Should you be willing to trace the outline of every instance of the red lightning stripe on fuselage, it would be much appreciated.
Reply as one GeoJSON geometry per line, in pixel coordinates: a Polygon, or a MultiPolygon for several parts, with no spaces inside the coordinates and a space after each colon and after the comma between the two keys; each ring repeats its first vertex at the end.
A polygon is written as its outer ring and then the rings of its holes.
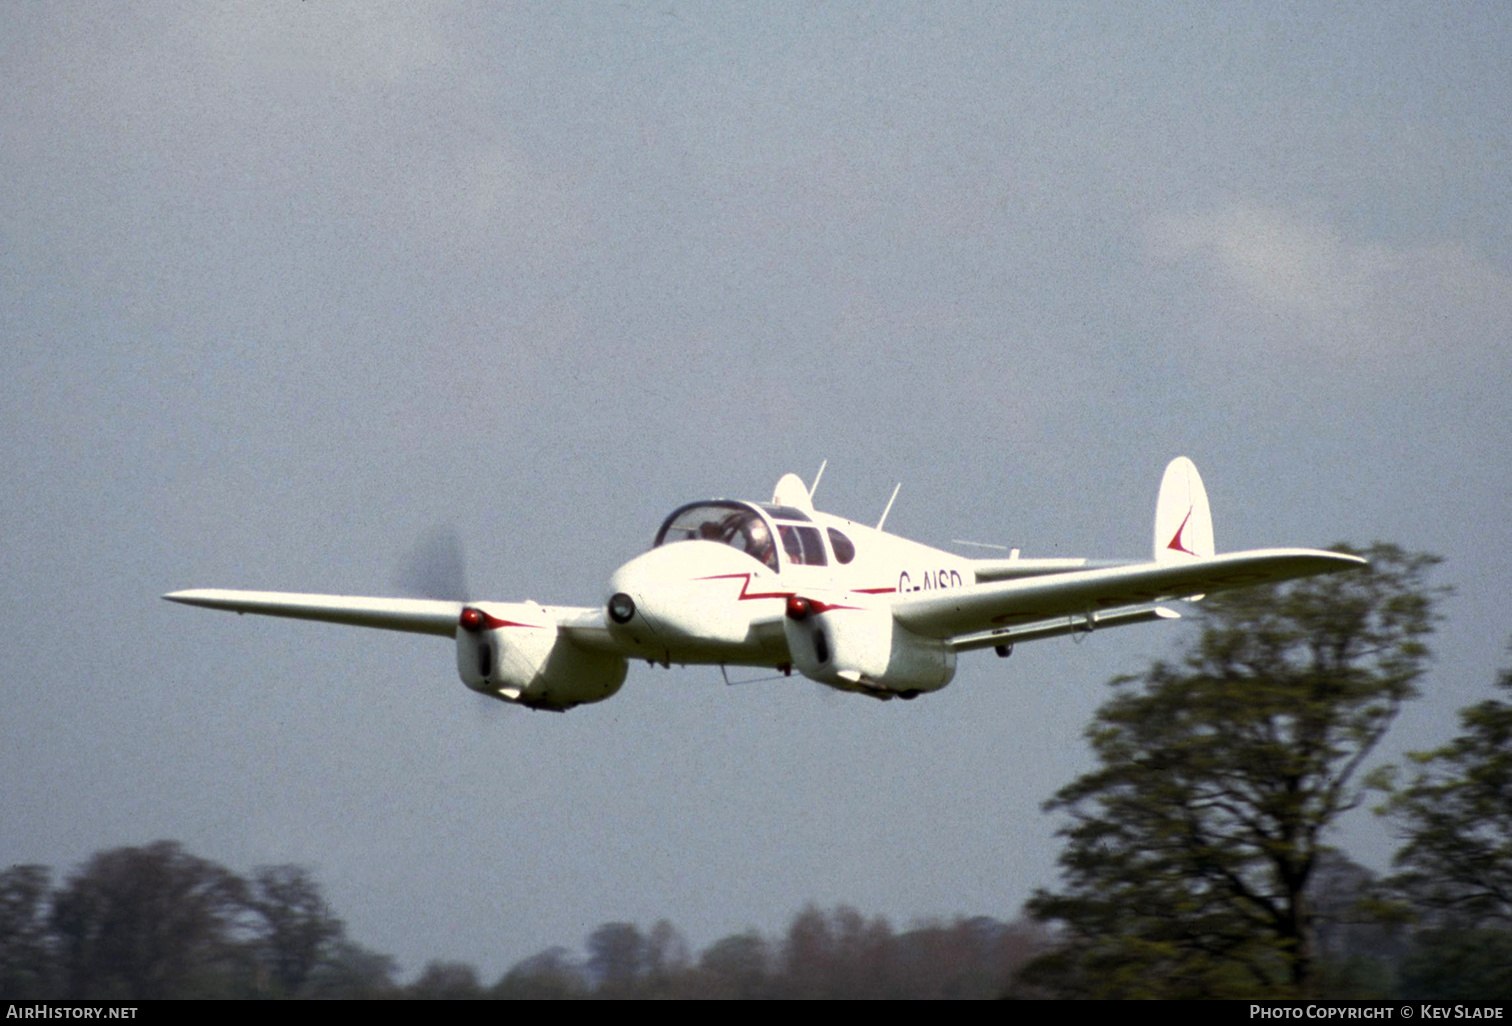
{"type": "Polygon", "coordinates": [[[733,573],[699,578],[695,580],[743,579],[741,593],[737,597],[737,601],[741,601],[773,598],[785,600],[795,594],[790,591],[759,593],[753,593],[748,591],[752,577],[752,573],[733,573]]]}
{"type": "MultiPolygon", "coordinates": [[[[775,598],[784,600],[795,595],[793,591],[767,592],[749,592],[752,573],[734,573],[695,578],[699,580],[743,579],[741,591],[736,600],[740,601],[775,598]]],[[[850,590],[862,594],[883,594],[896,592],[896,587],[881,587],[879,588],[862,588],[850,590]]],[[[828,608],[856,608],[832,606],[828,608]]]]}

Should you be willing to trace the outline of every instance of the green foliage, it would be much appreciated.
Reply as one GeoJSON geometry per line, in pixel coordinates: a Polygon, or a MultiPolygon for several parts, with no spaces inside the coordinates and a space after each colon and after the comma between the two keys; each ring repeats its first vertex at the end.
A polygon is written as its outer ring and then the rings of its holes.
{"type": "Polygon", "coordinates": [[[646,941],[634,923],[604,923],[589,936],[587,946],[589,955],[587,968],[601,990],[609,994],[620,994],[628,992],[643,974],[646,958],[646,941]]]}
{"type": "Polygon", "coordinates": [[[563,947],[548,947],[542,952],[530,956],[502,976],[494,986],[490,996],[513,1000],[557,1000],[588,996],[588,981],[573,961],[571,952],[563,947]]]}
{"type": "Polygon", "coordinates": [[[588,994],[588,984],[566,948],[558,946],[539,953],[515,965],[500,979],[491,992],[491,996],[501,999],[530,1000],[555,1000],[582,997],[588,994]]]}
{"type": "Polygon", "coordinates": [[[126,847],[98,853],[53,896],[52,926],[58,941],[64,993],[71,998],[128,998],[232,996],[239,953],[233,939],[246,896],[243,882],[222,867],[186,853],[176,842],[160,841],[144,847],[126,847]]]}
{"type": "Polygon", "coordinates": [[[703,952],[699,965],[707,981],[706,996],[733,999],[751,999],[761,997],[768,981],[770,958],[767,942],[754,930],[720,939],[703,952]]]}
{"type": "Polygon", "coordinates": [[[297,866],[260,867],[249,881],[216,864],[187,853],[177,842],[162,842],[97,852],[55,891],[48,890],[49,872],[41,866],[15,866],[0,875],[0,996],[8,998],[76,998],[139,999],[251,997],[373,997],[395,992],[393,960],[345,942],[341,921],[333,916],[308,872],[297,866]]]}
{"type": "Polygon", "coordinates": [[[407,987],[397,984],[395,960],[350,941],[308,871],[296,866],[259,867],[248,880],[164,840],[148,846],[99,851],[54,891],[46,866],[14,866],[0,874],[0,991],[6,999],[44,999],[74,996],[121,999],[206,998],[703,998],[838,997],[989,998],[1004,995],[1017,969],[1047,946],[1040,930],[983,917],[921,924],[899,935],[881,918],[868,919],[849,906],[826,910],[811,905],[795,916],[785,936],[769,940],[752,931],[720,939],[695,959],[675,926],[661,919],[644,932],[632,923],[606,923],[588,936],[583,959],[558,946],[526,959],[485,989],[474,965],[433,959],[407,987]]]}
{"type": "Polygon", "coordinates": [[[1033,966],[1023,979],[1057,993],[1118,997],[1255,997],[1305,994],[1312,986],[1314,914],[1308,902],[1308,885],[1325,851],[1324,836],[1340,815],[1362,803],[1366,788],[1360,770],[1424,671],[1438,594],[1424,579],[1437,559],[1379,544],[1366,551],[1369,569],[1211,597],[1202,604],[1203,633],[1179,664],[1156,663],[1142,674],[1113,681],[1115,692],[1087,732],[1100,767],[1066,786],[1045,807],[1071,816],[1061,861],[1065,891],[1036,893],[1028,908],[1037,919],[1065,924],[1065,945],[1033,966]]]}
{"type": "Polygon", "coordinates": [[[255,915],[256,949],[261,961],[266,967],[278,996],[302,996],[314,972],[334,955],[335,946],[344,936],[344,925],[332,913],[308,871],[298,865],[260,866],[254,873],[248,889],[247,906],[255,915]]]}
{"type": "Polygon", "coordinates": [[[1381,883],[1375,874],[1338,853],[1325,852],[1310,878],[1307,893],[1315,925],[1315,949],[1317,961],[1314,990],[1319,994],[1338,999],[1372,999],[1394,997],[1395,967],[1407,949],[1408,940],[1395,917],[1382,917],[1379,896],[1381,883]]]}
{"type": "Polygon", "coordinates": [[[810,998],[996,998],[1005,994],[1017,969],[1047,946],[1042,932],[1031,926],[1005,924],[987,917],[923,924],[899,935],[882,918],[867,918],[845,905],[827,911],[811,904],[794,916],[784,937],[770,940],[751,930],[712,942],[695,962],[685,957],[685,946],[670,925],[660,921],[645,935],[630,923],[606,923],[588,936],[586,960],[578,961],[564,948],[551,948],[512,967],[489,993],[496,998],[760,999],[803,996],[810,998]]]}
{"type": "Polygon", "coordinates": [[[313,998],[346,999],[370,999],[396,996],[399,990],[394,978],[399,968],[391,956],[370,950],[350,940],[341,939],[334,942],[321,962],[314,970],[300,996],[313,998]]]}
{"type": "Polygon", "coordinates": [[[430,961],[415,982],[407,989],[406,996],[416,999],[437,1000],[477,1000],[485,995],[476,970],[471,964],[449,961],[430,961]]]}
{"type": "Polygon", "coordinates": [[[1450,928],[1426,931],[1417,936],[1416,945],[1400,967],[1399,996],[1413,999],[1503,1001],[1512,1000],[1512,931],[1503,930],[1450,928]]]}
{"type": "Polygon", "coordinates": [[[42,997],[52,992],[54,965],[50,948],[47,915],[50,874],[46,867],[34,865],[17,865],[0,874],[0,999],[30,999],[42,997]]]}
{"type": "Polygon", "coordinates": [[[1506,698],[1491,699],[1460,711],[1462,733],[1443,748],[1411,756],[1420,769],[1412,783],[1394,796],[1384,811],[1396,819],[1406,841],[1394,860],[1400,871],[1391,883],[1432,920],[1459,926],[1512,926],[1512,669],[1501,673],[1496,686],[1506,698]]]}

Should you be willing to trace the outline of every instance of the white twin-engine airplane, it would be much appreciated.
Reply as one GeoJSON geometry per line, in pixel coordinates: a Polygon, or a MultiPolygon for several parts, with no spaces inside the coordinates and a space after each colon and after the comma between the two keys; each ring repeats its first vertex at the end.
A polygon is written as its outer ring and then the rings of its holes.
{"type": "Polygon", "coordinates": [[[1263,549],[1216,555],[1208,499],[1194,463],[1181,456],[1167,466],[1158,494],[1152,561],[1105,566],[1068,558],[965,558],[892,535],[873,528],[813,509],[812,492],[794,473],[781,478],[770,503],[710,499],[679,507],[664,521],[651,549],[620,567],[610,578],[606,601],[599,607],[542,606],[533,602],[472,602],[203,589],[168,593],[167,600],[203,607],[455,637],[460,679],[475,691],[530,708],[560,711],[613,696],[623,684],[630,658],[670,667],[672,663],[771,668],[884,700],[939,690],[953,679],[958,652],[991,647],[1004,657],[1020,642],[1180,616],[1160,602],[1360,567],[1366,561],[1351,555],[1308,549],[1263,549]]]}

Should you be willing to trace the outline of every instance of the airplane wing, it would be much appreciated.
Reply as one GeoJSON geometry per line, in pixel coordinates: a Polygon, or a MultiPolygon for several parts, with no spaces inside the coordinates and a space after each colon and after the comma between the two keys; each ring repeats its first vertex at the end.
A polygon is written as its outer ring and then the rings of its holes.
{"type": "MultiPolygon", "coordinates": [[[[317,621],[455,638],[464,603],[457,601],[215,589],[192,589],[167,594],[161,597],[171,602],[218,610],[317,621]]],[[[608,631],[602,608],[531,605],[543,622],[554,622],[560,630],[592,648],[612,652],[619,651],[608,631]]],[[[489,602],[470,603],[487,611],[502,604],[489,602]]]]}
{"type": "Polygon", "coordinates": [[[249,613],[454,637],[463,603],[450,601],[213,589],[194,589],[165,594],[164,599],[181,604],[242,613],[249,613]]]}
{"type": "MultiPolygon", "coordinates": [[[[1152,603],[1367,566],[1366,561],[1356,556],[1310,549],[1261,549],[1210,556],[1177,563],[1148,563],[1007,580],[967,588],[911,593],[892,606],[896,622],[919,635],[948,640],[972,636],[985,646],[992,631],[1063,617],[1082,617],[1088,626],[1125,619],[1123,607],[1148,607],[1152,603]]],[[[1150,617],[1164,617],[1166,613],[1149,612],[1150,617]]]]}

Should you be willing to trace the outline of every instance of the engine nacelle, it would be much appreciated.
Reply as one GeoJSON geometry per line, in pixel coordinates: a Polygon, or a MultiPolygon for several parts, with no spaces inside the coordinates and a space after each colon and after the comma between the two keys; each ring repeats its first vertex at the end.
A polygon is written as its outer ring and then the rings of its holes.
{"type": "Polygon", "coordinates": [[[839,689],[866,693],[879,697],[913,697],[922,692],[938,690],[950,682],[955,672],[956,656],[942,641],[917,635],[898,625],[887,606],[867,607],[869,597],[848,595],[829,600],[796,596],[789,600],[783,627],[794,666],[807,677],[839,689]]]}
{"type": "Polygon", "coordinates": [[[623,657],[583,649],[559,632],[554,615],[535,603],[482,603],[465,607],[456,636],[458,672],[463,682],[472,690],[531,708],[564,711],[580,704],[600,701],[617,693],[627,675],[628,663],[623,657]]]}

